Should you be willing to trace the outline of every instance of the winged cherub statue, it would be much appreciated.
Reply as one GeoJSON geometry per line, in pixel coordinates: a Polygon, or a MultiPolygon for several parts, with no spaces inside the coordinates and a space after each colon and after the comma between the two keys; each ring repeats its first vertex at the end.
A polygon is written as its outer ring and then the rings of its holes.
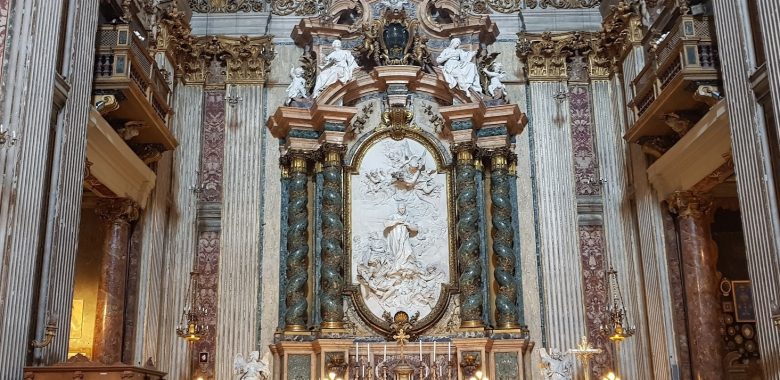
{"type": "Polygon", "coordinates": [[[259,358],[259,351],[252,351],[249,355],[249,361],[245,360],[244,356],[240,353],[235,356],[234,363],[234,373],[240,376],[238,380],[267,380],[272,376],[269,366],[271,354],[268,350],[261,360],[259,358]]]}

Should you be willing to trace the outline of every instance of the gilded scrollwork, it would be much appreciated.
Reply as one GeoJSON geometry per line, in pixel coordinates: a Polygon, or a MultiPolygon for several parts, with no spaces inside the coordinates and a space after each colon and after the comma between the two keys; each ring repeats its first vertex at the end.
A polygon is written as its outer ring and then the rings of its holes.
{"type": "Polygon", "coordinates": [[[576,31],[567,33],[557,34],[546,32],[540,34],[520,33],[516,49],[517,56],[525,62],[527,75],[529,80],[567,80],[573,77],[577,80],[584,78],[586,72],[592,79],[608,77],[612,70],[612,63],[604,43],[604,33],[582,32],[576,31]],[[582,76],[577,72],[583,69],[582,76]]]}
{"type": "Polygon", "coordinates": [[[197,12],[206,13],[225,13],[248,12],[260,12],[265,10],[265,6],[266,0],[190,0],[189,3],[192,10],[197,12]]]}
{"type": "Polygon", "coordinates": [[[526,0],[525,3],[528,8],[533,9],[538,7],[543,9],[548,7],[553,8],[563,9],[584,8],[591,8],[599,6],[602,0],[526,0]]]}

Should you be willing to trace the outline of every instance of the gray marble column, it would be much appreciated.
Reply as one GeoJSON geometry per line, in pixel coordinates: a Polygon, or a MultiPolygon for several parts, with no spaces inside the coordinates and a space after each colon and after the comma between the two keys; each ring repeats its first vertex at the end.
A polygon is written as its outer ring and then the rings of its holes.
{"type": "MultiPolygon", "coordinates": [[[[747,17],[746,0],[738,1],[713,1],[721,65],[730,120],[732,151],[735,167],[748,266],[753,289],[757,320],[758,340],[765,377],[780,380],[780,356],[776,353],[780,345],[780,328],[772,326],[770,305],[772,301],[780,299],[780,269],[777,265],[780,261],[780,235],[777,231],[779,222],[776,209],[778,189],[772,188],[770,158],[766,140],[765,128],[777,128],[777,125],[766,125],[752,90],[750,79],[753,69],[752,59],[745,47],[751,46],[750,29],[757,26],[748,24],[747,17]]],[[[780,109],[780,57],[777,47],[780,37],[780,29],[772,16],[780,12],[780,5],[775,1],[758,0],[759,7],[762,11],[761,16],[770,87],[776,118],[780,109]]]]}

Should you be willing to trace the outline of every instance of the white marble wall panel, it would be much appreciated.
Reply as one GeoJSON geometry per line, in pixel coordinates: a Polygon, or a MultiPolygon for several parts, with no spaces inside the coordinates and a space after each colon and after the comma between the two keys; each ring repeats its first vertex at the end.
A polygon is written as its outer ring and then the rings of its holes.
{"type": "Polygon", "coordinates": [[[58,120],[54,154],[51,160],[53,166],[51,189],[48,195],[49,211],[44,249],[49,260],[44,259],[49,269],[42,274],[43,282],[40,295],[36,339],[42,339],[45,331],[46,312],[56,315],[60,329],[52,344],[36,353],[35,358],[43,363],[51,364],[67,360],[72,303],[74,274],[81,210],[80,206],[82,195],[87,122],[92,97],[91,85],[93,73],[93,58],[98,0],[81,0],[73,3],[69,11],[73,26],[65,41],[66,58],[63,73],[70,79],[71,87],[68,100],[58,120]]]}
{"type": "Polygon", "coordinates": [[[608,261],[618,273],[618,280],[625,297],[627,312],[632,321],[638,326],[636,335],[622,343],[618,355],[620,374],[623,378],[638,379],[651,379],[653,359],[657,359],[661,372],[656,371],[655,379],[669,379],[668,367],[668,358],[664,344],[660,345],[661,351],[650,355],[649,331],[665,331],[656,329],[663,320],[652,320],[653,326],[648,326],[644,293],[645,288],[639,260],[639,250],[635,228],[635,219],[629,191],[630,174],[628,164],[628,144],[622,137],[623,127],[619,112],[620,102],[614,102],[617,98],[610,81],[592,81],[593,97],[593,112],[599,168],[602,179],[603,219],[605,235],[605,245],[608,261]]]}
{"type": "Polygon", "coordinates": [[[559,103],[552,97],[561,87],[561,83],[547,82],[531,82],[528,87],[530,94],[529,108],[531,117],[530,123],[533,155],[532,162],[535,167],[535,180],[537,196],[539,233],[537,237],[541,243],[541,263],[543,274],[545,321],[548,347],[563,349],[573,348],[586,331],[585,324],[579,244],[577,232],[577,217],[573,167],[571,131],[568,102],[559,103]]]}
{"type": "MultiPolygon", "coordinates": [[[[773,327],[769,319],[771,301],[780,299],[780,275],[779,258],[780,235],[777,231],[779,222],[777,214],[777,190],[772,185],[770,163],[765,128],[777,128],[777,124],[767,126],[751,90],[749,77],[753,70],[752,53],[748,48],[750,44],[750,28],[758,25],[747,25],[746,1],[714,2],[718,40],[731,126],[732,147],[746,248],[750,278],[753,282],[754,302],[757,318],[758,340],[765,377],[769,379],[780,379],[780,356],[777,351],[780,346],[780,328],[773,327]]],[[[776,47],[780,39],[780,28],[770,16],[780,11],[780,6],[774,1],[759,1],[767,63],[770,87],[776,118],[780,109],[780,70],[777,65],[780,61],[780,56],[776,47]]]]}
{"type": "Polygon", "coordinates": [[[33,297],[38,291],[34,281],[44,232],[42,228],[47,189],[51,159],[50,146],[55,77],[55,60],[51,53],[57,51],[58,39],[50,37],[59,33],[62,2],[21,0],[13,5],[11,22],[14,26],[9,37],[11,49],[6,53],[9,60],[8,70],[4,74],[5,85],[1,123],[20,138],[14,146],[4,145],[0,151],[0,165],[3,171],[0,199],[0,258],[0,358],[4,368],[1,379],[20,379],[26,358],[31,323],[35,318],[32,313],[33,297]]]}
{"type": "Polygon", "coordinates": [[[233,369],[233,358],[237,352],[248,352],[256,349],[257,315],[261,274],[260,267],[261,243],[260,238],[263,221],[261,215],[263,195],[262,186],[264,175],[262,168],[262,138],[264,131],[263,86],[229,86],[228,93],[244,99],[237,104],[226,108],[226,121],[225,136],[221,242],[219,263],[217,332],[216,345],[216,378],[231,378],[233,369]]]}
{"type": "Polygon", "coordinates": [[[157,180],[148,202],[137,226],[142,227],[138,275],[139,288],[138,293],[136,315],[134,319],[136,323],[133,364],[144,364],[147,358],[158,358],[157,336],[160,326],[162,273],[165,257],[169,199],[171,187],[171,170],[173,162],[173,152],[164,152],[162,159],[157,164],[156,176],[157,180]]]}
{"type": "MultiPolygon", "coordinates": [[[[201,140],[201,125],[203,101],[203,89],[199,86],[186,86],[179,84],[176,89],[173,104],[175,115],[170,128],[180,145],[173,153],[170,192],[171,204],[169,210],[162,274],[162,296],[157,335],[157,367],[167,372],[170,379],[186,379],[190,372],[189,350],[186,342],[175,334],[175,328],[180,322],[183,309],[190,296],[187,292],[196,252],[197,237],[196,224],[197,195],[192,189],[197,185],[201,140]]],[[[144,351],[155,352],[152,348],[144,347],[144,351]]]]}

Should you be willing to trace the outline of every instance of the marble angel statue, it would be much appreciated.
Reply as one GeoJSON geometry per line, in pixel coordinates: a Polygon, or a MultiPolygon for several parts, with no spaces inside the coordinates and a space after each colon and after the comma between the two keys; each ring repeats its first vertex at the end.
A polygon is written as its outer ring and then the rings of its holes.
{"type": "Polygon", "coordinates": [[[270,351],[267,352],[260,361],[258,351],[252,351],[249,356],[249,361],[245,360],[244,356],[240,353],[235,356],[234,363],[234,372],[236,375],[240,375],[239,380],[267,380],[272,376],[269,366],[271,355],[270,351]]]}
{"type": "Polygon", "coordinates": [[[541,348],[539,351],[541,358],[541,374],[545,380],[572,380],[574,375],[573,368],[573,362],[567,357],[568,355],[551,348],[549,354],[548,353],[545,348],[541,348]]]}
{"type": "Polygon", "coordinates": [[[472,61],[477,53],[477,51],[465,51],[459,47],[461,42],[459,38],[453,38],[447,48],[442,51],[436,59],[437,63],[441,65],[443,74],[446,81],[451,89],[457,87],[466,93],[471,98],[471,89],[481,94],[482,90],[476,64],[472,61]]]}
{"type": "Polygon", "coordinates": [[[358,66],[355,59],[350,51],[341,49],[342,45],[341,40],[335,40],[332,44],[333,50],[325,58],[325,64],[320,67],[321,71],[317,76],[313,92],[311,97],[315,98],[326,88],[332,84],[337,82],[346,83],[352,79],[353,72],[358,66]]]}
{"type": "Polygon", "coordinates": [[[506,86],[501,82],[506,76],[506,72],[503,68],[502,64],[498,62],[494,62],[492,66],[493,71],[491,71],[487,68],[483,69],[483,72],[489,77],[490,81],[488,87],[488,93],[495,98],[500,98],[504,97],[506,90],[506,86]]]}
{"type": "Polygon", "coordinates": [[[291,101],[297,98],[307,98],[306,81],[304,77],[304,72],[303,68],[299,67],[291,68],[290,75],[292,80],[290,84],[286,90],[287,95],[287,99],[284,105],[289,105],[291,101]]]}

